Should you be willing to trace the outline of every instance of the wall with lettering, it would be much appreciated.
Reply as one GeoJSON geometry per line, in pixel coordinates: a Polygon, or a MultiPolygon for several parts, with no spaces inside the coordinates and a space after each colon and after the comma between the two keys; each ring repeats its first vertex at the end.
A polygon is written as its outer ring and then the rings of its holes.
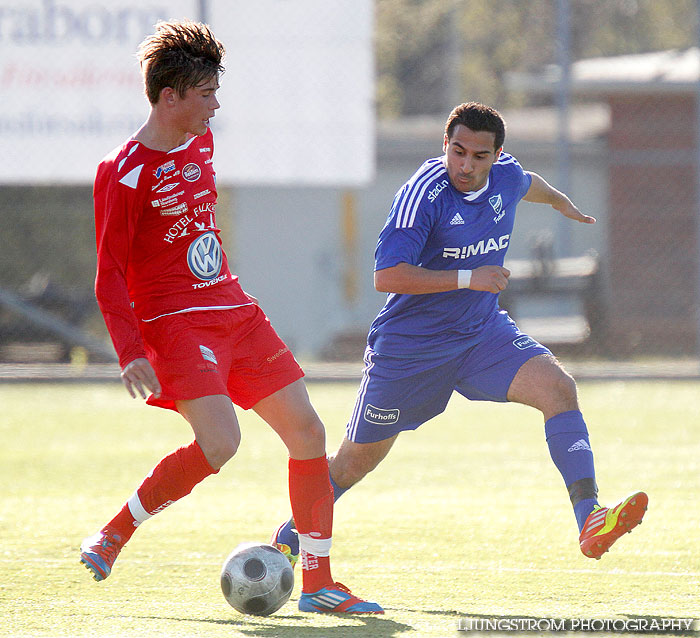
{"type": "Polygon", "coordinates": [[[129,137],[149,114],[135,52],[143,37],[152,31],[156,20],[187,17],[198,20],[201,6],[216,35],[227,46],[226,73],[221,77],[220,109],[212,123],[216,139],[217,178],[229,184],[317,184],[362,185],[374,174],[372,0],[341,0],[331,3],[321,0],[210,0],[204,3],[194,0],[28,0],[21,2],[0,1],[0,183],[91,183],[98,160],[129,137]]]}

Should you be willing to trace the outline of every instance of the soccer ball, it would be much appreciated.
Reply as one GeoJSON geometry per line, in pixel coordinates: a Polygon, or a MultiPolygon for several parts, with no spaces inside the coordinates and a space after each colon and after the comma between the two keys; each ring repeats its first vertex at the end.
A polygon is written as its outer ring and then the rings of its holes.
{"type": "Polygon", "coordinates": [[[223,594],[229,604],[238,611],[244,614],[267,616],[281,608],[288,601],[294,586],[294,573],[289,561],[279,550],[268,544],[246,542],[239,545],[227,558],[222,569],[220,582],[223,594]]]}

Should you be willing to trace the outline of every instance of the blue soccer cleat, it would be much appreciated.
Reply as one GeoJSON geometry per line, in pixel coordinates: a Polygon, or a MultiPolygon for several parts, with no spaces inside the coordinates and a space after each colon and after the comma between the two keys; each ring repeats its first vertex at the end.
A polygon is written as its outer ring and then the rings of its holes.
{"type": "Polygon", "coordinates": [[[383,608],[376,603],[362,600],[353,595],[348,588],[337,582],[314,593],[302,593],[298,604],[299,610],[304,612],[325,613],[377,614],[384,614],[383,608]]]}
{"type": "Polygon", "coordinates": [[[291,518],[280,526],[273,535],[270,544],[276,548],[286,556],[293,568],[294,568],[299,558],[299,541],[297,531],[295,528],[293,519],[291,518]]]}
{"type": "Polygon", "coordinates": [[[83,540],[81,547],[81,556],[80,561],[91,571],[93,576],[96,581],[101,581],[105,579],[110,575],[112,567],[123,546],[123,544],[120,536],[106,528],[83,540]]]}

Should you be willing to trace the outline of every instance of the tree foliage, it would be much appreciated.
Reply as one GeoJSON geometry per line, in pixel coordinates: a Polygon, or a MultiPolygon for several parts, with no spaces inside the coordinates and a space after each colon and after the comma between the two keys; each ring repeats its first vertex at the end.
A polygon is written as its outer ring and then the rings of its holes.
{"type": "MultiPolygon", "coordinates": [[[[377,88],[379,115],[385,118],[425,114],[443,114],[458,101],[473,99],[491,103],[501,108],[521,105],[526,98],[509,93],[504,82],[504,74],[510,71],[533,71],[557,62],[557,0],[376,0],[376,21],[377,88]]],[[[697,0],[569,0],[571,60],[627,54],[696,46],[697,0]]]]}

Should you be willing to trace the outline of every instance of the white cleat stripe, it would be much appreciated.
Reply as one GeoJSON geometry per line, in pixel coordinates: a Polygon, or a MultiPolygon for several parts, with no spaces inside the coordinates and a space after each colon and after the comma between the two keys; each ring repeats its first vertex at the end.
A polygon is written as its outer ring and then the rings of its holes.
{"type": "Polygon", "coordinates": [[[318,595],[318,599],[322,600],[325,602],[330,602],[334,605],[344,601],[345,597],[339,595],[328,593],[318,595]]]}
{"type": "Polygon", "coordinates": [[[602,512],[597,512],[592,516],[591,517],[591,523],[593,523],[599,521],[604,520],[608,513],[608,510],[606,510],[602,512]]]}
{"type": "Polygon", "coordinates": [[[596,512],[590,516],[590,520],[592,521],[597,520],[603,518],[607,515],[608,509],[607,509],[600,511],[596,512]]]}

